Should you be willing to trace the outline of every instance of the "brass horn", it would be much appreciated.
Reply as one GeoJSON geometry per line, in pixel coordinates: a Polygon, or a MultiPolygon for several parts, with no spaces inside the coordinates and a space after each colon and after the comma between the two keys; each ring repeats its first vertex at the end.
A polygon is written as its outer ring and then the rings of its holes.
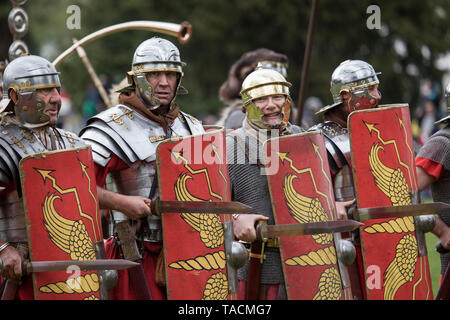
{"type": "Polygon", "coordinates": [[[190,40],[192,32],[192,27],[190,23],[185,21],[179,24],[155,21],[132,21],[114,25],[112,26],[106,27],[86,36],[75,43],[56,58],[53,62],[55,67],[64,59],[72,53],[76,48],[94,40],[113,33],[128,30],[143,30],[161,33],[177,37],[178,41],[182,44],[186,43],[190,40]]]}

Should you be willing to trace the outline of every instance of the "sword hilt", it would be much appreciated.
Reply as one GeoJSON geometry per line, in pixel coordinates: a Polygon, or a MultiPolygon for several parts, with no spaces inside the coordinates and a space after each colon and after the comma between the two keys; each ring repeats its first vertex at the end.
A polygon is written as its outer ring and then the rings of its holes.
{"type": "Polygon", "coordinates": [[[256,238],[258,241],[267,242],[268,238],[267,237],[267,230],[266,225],[267,227],[267,221],[265,220],[258,220],[255,227],[256,233],[256,238]]]}

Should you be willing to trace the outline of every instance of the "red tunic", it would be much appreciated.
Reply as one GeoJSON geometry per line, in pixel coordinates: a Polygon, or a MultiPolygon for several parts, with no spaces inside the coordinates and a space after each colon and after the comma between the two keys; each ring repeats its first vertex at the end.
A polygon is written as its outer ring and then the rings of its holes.
{"type": "Polygon", "coordinates": [[[427,174],[432,176],[436,178],[438,181],[445,169],[442,164],[438,163],[426,158],[420,157],[416,157],[415,162],[416,162],[416,166],[418,166],[422,167],[427,174]]]}
{"type": "MultiPolygon", "coordinates": [[[[166,294],[165,287],[161,287],[156,284],[155,279],[156,262],[162,248],[161,244],[152,243],[148,242],[144,242],[144,251],[142,254],[142,263],[147,280],[153,300],[162,300],[166,299],[166,294]]],[[[128,275],[128,270],[118,270],[118,281],[116,285],[110,292],[110,299],[115,300],[135,300],[136,296],[128,275]]],[[[103,187],[105,183],[107,174],[114,171],[119,171],[128,168],[127,164],[114,154],[111,159],[105,167],[95,164],[95,168],[97,185],[103,187]]],[[[121,253],[114,238],[110,238],[105,241],[105,247],[106,257],[109,259],[121,259],[121,253]]],[[[138,247],[142,246],[138,241],[138,247]]]]}

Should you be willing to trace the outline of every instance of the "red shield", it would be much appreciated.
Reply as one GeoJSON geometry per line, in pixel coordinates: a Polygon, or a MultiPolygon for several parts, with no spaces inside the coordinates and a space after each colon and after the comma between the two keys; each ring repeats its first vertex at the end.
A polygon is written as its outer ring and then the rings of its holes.
{"type": "MultiPolygon", "coordinates": [[[[349,117],[348,124],[352,154],[353,172],[358,208],[362,208],[413,204],[411,195],[417,191],[417,178],[415,173],[414,154],[408,105],[381,106],[376,109],[353,112],[349,117]]],[[[413,216],[404,218],[375,219],[363,221],[365,225],[361,230],[361,243],[364,263],[368,299],[433,299],[427,255],[419,257],[413,216]]]]}
{"type": "MultiPolygon", "coordinates": [[[[323,135],[316,132],[312,132],[271,139],[267,142],[267,177],[271,196],[274,215],[276,224],[285,224],[323,222],[331,220],[335,220],[336,216],[333,190],[323,135]]],[[[332,234],[320,234],[318,235],[288,236],[279,238],[282,262],[286,283],[287,294],[289,299],[323,300],[342,299],[341,283],[336,252],[332,234]]]]}
{"type": "MultiPolygon", "coordinates": [[[[95,242],[102,241],[102,234],[91,151],[89,147],[75,149],[45,152],[33,155],[22,159],[19,165],[27,226],[30,260],[35,261],[80,260],[95,260],[95,242]]],[[[97,272],[91,271],[83,272],[75,266],[65,271],[32,273],[35,299],[44,300],[65,300],[100,299],[100,294],[99,288],[100,284],[97,272]]]]}
{"type": "MultiPolygon", "coordinates": [[[[215,300],[229,299],[224,240],[223,217],[217,214],[207,214],[185,213],[181,214],[165,213],[162,217],[164,248],[167,276],[167,295],[169,299],[215,300]]],[[[192,136],[164,141],[160,143],[157,149],[157,165],[160,196],[161,200],[208,201],[230,201],[230,190],[225,148],[225,138],[223,130],[209,132],[203,135],[192,136]]]]}

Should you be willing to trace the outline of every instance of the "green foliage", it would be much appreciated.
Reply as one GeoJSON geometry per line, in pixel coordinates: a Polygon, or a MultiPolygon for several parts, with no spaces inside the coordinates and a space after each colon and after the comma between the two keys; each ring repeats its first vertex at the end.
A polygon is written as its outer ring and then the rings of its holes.
{"type": "MultiPolygon", "coordinates": [[[[189,97],[181,97],[177,100],[187,112],[197,115],[202,112],[220,113],[221,103],[218,99],[218,88],[226,80],[229,68],[244,52],[264,47],[286,54],[290,60],[288,80],[293,83],[290,95],[297,100],[311,5],[312,1],[298,0],[237,0],[219,1],[199,0],[169,1],[143,0],[115,0],[99,1],[77,0],[30,0],[23,6],[29,15],[30,30],[26,40],[32,52],[53,59],[71,45],[74,37],[78,39],[107,26],[134,20],[149,20],[179,23],[186,20],[193,25],[193,33],[191,41],[184,45],[179,45],[183,61],[187,62],[183,84],[190,92],[189,97]],[[69,5],[78,5],[81,10],[81,30],[70,30],[65,26],[69,14],[65,11],[69,5]]],[[[443,72],[435,67],[435,60],[450,49],[450,4],[449,0],[369,1],[322,0],[319,4],[306,96],[316,95],[326,104],[330,103],[329,83],[332,71],[342,61],[348,59],[363,59],[372,64],[376,70],[382,72],[381,79],[382,103],[408,102],[413,109],[417,102],[420,80],[428,76],[440,82],[443,72]],[[368,5],[377,4],[381,10],[381,30],[369,30],[365,24],[369,16],[366,12],[368,5]],[[403,56],[395,52],[394,44],[400,40],[405,44],[407,54],[403,56]]],[[[115,82],[120,81],[129,70],[133,52],[141,41],[158,34],[141,31],[128,31],[110,35],[86,45],[85,49],[92,64],[97,73],[106,75],[115,82]]],[[[72,97],[75,107],[81,110],[85,90],[91,80],[78,56],[75,53],[60,64],[62,82],[72,97]]],[[[6,19],[10,3],[5,1],[0,10],[2,22],[6,19]]],[[[9,40],[2,39],[2,53],[9,45],[9,40]]],[[[176,42],[175,38],[163,36],[176,42]]]]}

